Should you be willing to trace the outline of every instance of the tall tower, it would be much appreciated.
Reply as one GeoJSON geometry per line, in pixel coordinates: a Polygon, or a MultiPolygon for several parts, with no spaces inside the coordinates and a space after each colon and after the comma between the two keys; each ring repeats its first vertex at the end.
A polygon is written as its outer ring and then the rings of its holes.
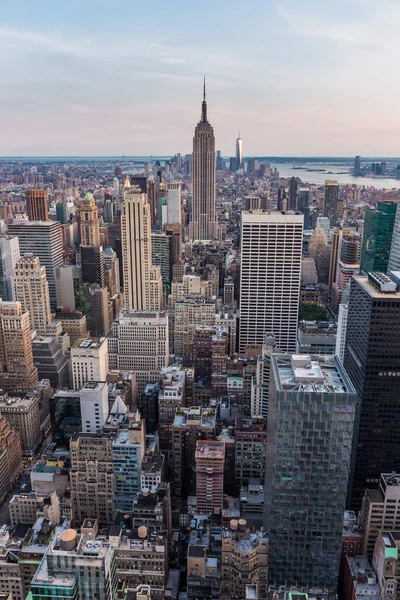
{"type": "Polygon", "coordinates": [[[378,202],[377,208],[366,207],[364,219],[364,229],[361,254],[360,267],[360,274],[365,275],[371,272],[381,272],[385,273],[388,271],[390,255],[392,254],[391,268],[393,269],[396,265],[394,259],[394,248],[392,248],[392,240],[398,203],[392,202],[382,202],[378,202]]]}
{"type": "Polygon", "coordinates": [[[225,447],[224,442],[204,440],[198,440],[195,453],[196,471],[197,475],[196,480],[197,510],[201,512],[211,513],[212,516],[221,516],[223,505],[223,484],[225,460],[225,447]]]}
{"type": "Polygon", "coordinates": [[[26,201],[27,213],[29,221],[48,221],[48,214],[47,195],[45,190],[41,189],[42,190],[28,190],[26,193],[26,201]]]}
{"type": "Polygon", "coordinates": [[[15,297],[17,301],[21,303],[23,311],[29,312],[31,330],[36,331],[38,335],[45,335],[51,323],[51,314],[49,292],[49,288],[47,280],[45,267],[40,265],[39,257],[35,257],[31,254],[26,254],[16,263],[14,284],[15,288],[15,297]]]}
{"type": "Polygon", "coordinates": [[[3,391],[7,391],[15,393],[21,393],[31,391],[36,388],[38,381],[38,372],[33,360],[31,332],[28,312],[22,310],[21,302],[14,302],[0,301],[0,387],[3,391]]]}
{"type": "Polygon", "coordinates": [[[192,174],[193,189],[192,214],[189,232],[189,236],[191,240],[211,240],[216,238],[217,234],[217,225],[215,208],[216,192],[216,171],[215,140],[214,131],[207,118],[207,108],[205,88],[205,81],[204,84],[202,110],[202,115],[200,120],[195,129],[193,141],[192,174]]]}
{"type": "Polygon", "coordinates": [[[240,132],[239,130],[238,137],[236,140],[236,170],[239,170],[242,166],[243,159],[242,150],[242,139],[240,136],[240,132]]]}
{"type": "Polygon", "coordinates": [[[283,213],[272,211],[243,211],[242,216],[241,242],[240,312],[240,327],[239,352],[243,354],[248,346],[263,346],[266,334],[271,333],[275,334],[277,347],[282,351],[295,352],[296,347],[298,312],[300,289],[303,231],[303,215],[298,212],[283,213]]]}
{"type": "Polygon", "coordinates": [[[87,193],[81,202],[80,211],[80,228],[81,246],[100,246],[100,236],[99,227],[98,210],[94,199],[92,193],[87,193]]]}
{"type": "Polygon", "coordinates": [[[160,310],[162,302],[162,281],[159,267],[152,267],[151,214],[147,196],[136,187],[132,188],[128,177],[125,183],[124,201],[121,218],[121,229],[123,261],[124,299],[125,307],[134,310],[160,310]]]}
{"type": "Polygon", "coordinates": [[[323,216],[330,218],[330,227],[334,226],[338,218],[339,187],[338,181],[329,180],[325,180],[325,190],[324,205],[323,216]]]}

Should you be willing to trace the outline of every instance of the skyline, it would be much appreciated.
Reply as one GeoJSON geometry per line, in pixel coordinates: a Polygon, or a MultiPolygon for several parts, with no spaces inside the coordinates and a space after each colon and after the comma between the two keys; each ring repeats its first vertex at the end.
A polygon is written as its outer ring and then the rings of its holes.
{"type": "Polygon", "coordinates": [[[4,90],[0,102],[1,156],[165,155],[190,152],[194,127],[199,118],[202,78],[206,73],[209,114],[215,129],[217,147],[226,156],[234,156],[236,134],[240,128],[245,156],[310,156],[397,155],[400,123],[394,121],[398,86],[395,82],[396,50],[400,49],[396,27],[400,13],[400,6],[391,0],[384,0],[378,5],[370,0],[332,0],[323,6],[315,0],[305,0],[300,8],[294,0],[255,1],[246,9],[237,0],[220,2],[218,8],[208,0],[200,6],[183,6],[174,0],[167,5],[157,1],[150,6],[134,6],[125,0],[78,3],[74,0],[66,6],[40,1],[17,0],[1,8],[0,47],[4,58],[0,68],[4,90]],[[202,22],[207,13],[207,28],[202,22]]]}

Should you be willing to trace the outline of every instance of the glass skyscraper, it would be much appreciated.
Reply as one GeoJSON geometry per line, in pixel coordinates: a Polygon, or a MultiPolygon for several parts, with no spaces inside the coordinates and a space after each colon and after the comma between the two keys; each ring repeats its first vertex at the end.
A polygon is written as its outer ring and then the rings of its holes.
{"type": "Polygon", "coordinates": [[[342,535],[343,519],[351,464],[353,429],[356,410],[357,396],[354,388],[337,357],[275,354],[271,358],[271,383],[269,399],[265,493],[265,525],[270,538],[269,555],[269,578],[271,584],[336,589],[342,535]]]}
{"type": "Polygon", "coordinates": [[[370,272],[381,272],[386,273],[388,270],[389,258],[391,249],[393,232],[397,206],[396,202],[378,202],[377,208],[366,208],[364,222],[364,230],[360,266],[360,273],[365,276],[370,272]]]}

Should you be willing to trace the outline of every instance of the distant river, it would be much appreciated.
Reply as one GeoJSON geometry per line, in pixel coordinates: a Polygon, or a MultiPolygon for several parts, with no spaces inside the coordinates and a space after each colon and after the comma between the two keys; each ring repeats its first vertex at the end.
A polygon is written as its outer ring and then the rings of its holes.
{"type": "Polygon", "coordinates": [[[350,172],[349,165],[343,166],[336,164],[330,164],[326,163],[316,164],[315,162],[302,165],[296,165],[298,168],[293,169],[292,163],[271,163],[271,167],[275,167],[279,170],[280,177],[287,178],[294,176],[302,180],[304,184],[309,183],[323,185],[327,179],[337,180],[341,185],[354,184],[382,189],[384,188],[389,189],[395,188],[400,189],[400,180],[385,178],[353,177],[350,172]],[[308,172],[309,167],[311,169],[325,169],[325,172],[308,172]],[[346,170],[349,173],[343,174],[346,170]]]}

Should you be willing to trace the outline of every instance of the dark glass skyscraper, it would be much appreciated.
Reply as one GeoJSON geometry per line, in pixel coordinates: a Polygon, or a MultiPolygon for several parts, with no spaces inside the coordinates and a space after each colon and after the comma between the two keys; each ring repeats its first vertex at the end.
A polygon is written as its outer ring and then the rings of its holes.
{"type": "Polygon", "coordinates": [[[353,481],[352,506],[359,509],[365,488],[377,485],[381,473],[399,469],[400,460],[400,292],[396,291],[396,285],[384,274],[371,274],[367,277],[354,276],[351,281],[344,360],[344,366],[354,385],[361,401],[361,408],[358,415],[359,427],[358,437],[354,441],[356,460],[353,481]]]}
{"type": "Polygon", "coordinates": [[[330,218],[330,226],[332,227],[336,224],[338,217],[339,186],[338,181],[327,180],[325,183],[325,190],[324,205],[323,216],[330,218]]]}
{"type": "Polygon", "coordinates": [[[366,208],[364,222],[364,230],[362,247],[360,265],[360,272],[363,276],[375,271],[386,273],[388,268],[394,226],[397,208],[397,203],[393,202],[378,202],[377,208],[366,208]]]}

